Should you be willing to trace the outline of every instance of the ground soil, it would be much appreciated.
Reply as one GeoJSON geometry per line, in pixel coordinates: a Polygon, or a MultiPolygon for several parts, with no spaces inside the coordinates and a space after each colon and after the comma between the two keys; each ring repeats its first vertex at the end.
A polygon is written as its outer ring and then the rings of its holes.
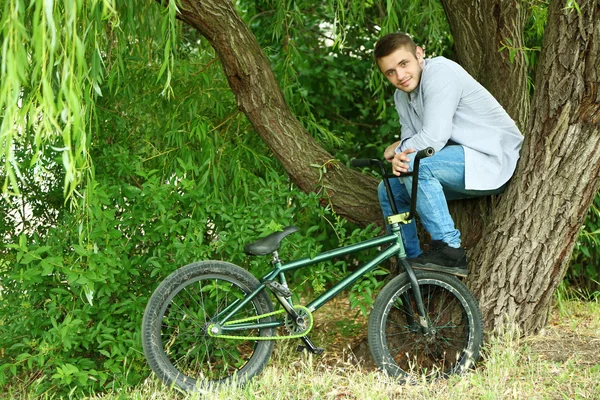
{"type": "MultiPolygon", "coordinates": [[[[581,302],[570,302],[567,309],[555,308],[547,325],[539,334],[521,338],[520,342],[531,349],[532,353],[547,361],[560,363],[572,362],[585,367],[600,365],[600,317],[596,314],[600,307],[590,310],[586,304],[581,302]]],[[[340,296],[329,303],[315,313],[315,326],[311,336],[316,345],[326,348],[321,361],[330,365],[352,364],[366,371],[371,371],[377,369],[372,361],[367,343],[367,318],[361,315],[359,310],[351,308],[348,299],[340,296]]]]}
{"type": "MultiPolygon", "coordinates": [[[[537,335],[523,338],[523,343],[528,346],[543,359],[560,363],[571,361],[583,366],[600,365],[600,317],[591,309],[590,305],[582,302],[572,302],[566,311],[555,307],[548,325],[537,335]]],[[[595,311],[600,309],[596,306],[595,311]]]]}

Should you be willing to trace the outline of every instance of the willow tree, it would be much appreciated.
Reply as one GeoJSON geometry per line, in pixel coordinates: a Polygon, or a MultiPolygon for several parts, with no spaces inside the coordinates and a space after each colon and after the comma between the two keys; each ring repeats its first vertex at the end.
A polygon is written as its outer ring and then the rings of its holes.
{"type": "MultiPolygon", "coordinates": [[[[453,208],[467,242],[472,244],[470,286],[478,296],[489,329],[503,324],[506,317],[517,322],[524,333],[534,332],[545,325],[553,292],[564,275],[577,235],[600,181],[600,152],[598,146],[600,39],[600,5],[598,0],[564,0],[551,2],[532,95],[528,84],[524,51],[524,24],[528,17],[528,1],[483,0],[479,1],[442,0],[454,40],[457,59],[496,96],[523,130],[526,140],[518,170],[505,194],[496,199],[461,203],[453,208]]],[[[129,46],[160,46],[164,51],[158,76],[165,84],[164,96],[169,96],[169,81],[173,68],[178,31],[174,18],[199,31],[213,46],[238,105],[296,185],[306,191],[324,188],[336,213],[362,225],[381,220],[376,197],[376,180],[344,166],[329,154],[290,110],[268,58],[233,2],[217,0],[158,1],[153,8],[142,2],[72,1],[67,2],[7,0],[2,11],[2,51],[0,106],[3,112],[0,141],[4,156],[5,194],[18,187],[19,165],[12,152],[22,133],[14,127],[26,127],[32,136],[31,146],[37,149],[49,142],[62,159],[65,172],[65,193],[75,198],[83,196],[91,162],[88,153],[94,102],[110,67],[118,70],[111,78],[125,71],[117,56],[129,46]],[[158,25],[154,10],[164,8],[163,24],[158,25]]],[[[376,24],[363,18],[367,10],[377,10],[381,17],[375,22],[386,31],[403,28],[393,2],[331,2],[325,2],[335,17],[334,32],[356,24],[376,24]]],[[[312,2],[253,2],[262,15],[288,15],[312,11],[312,2]]],[[[288,41],[283,25],[280,40],[288,41]]],[[[419,2],[405,2],[415,9],[419,2]]],[[[157,63],[157,54],[148,62],[157,63]]]]}
{"type": "MultiPolygon", "coordinates": [[[[600,183],[600,157],[598,129],[600,117],[599,68],[600,1],[555,1],[550,4],[547,26],[535,82],[535,91],[530,101],[524,54],[518,51],[524,47],[525,4],[517,1],[507,2],[496,0],[473,2],[447,0],[443,2],[457,47],[458,60],[495,95],[521,127],[527,138],[518,170],[507,192],[496,201],[489,213],[478,214],[485,224],[461,226],[466,237],[477,235],[480,239],[471,253],[471,287],[478,295],[488,328],[501,326],[506,318],[515,321],[524,332],[535,332],[546,324],[553,293],[563,277],[580,228],[600,183]],[[509,51],[498,51],[507,46],[509,51]]],[[[232,5],[226,1],[181,1],[178,17],[200,31],[210,42],[218,54],[240,108],[298,185],[306,190],[312,190],[323,176],[311,169],[311,165],[329,163],[332,157],[321,149],[289,111],[259,45],[232,5]]],[[[339,165],[323,175],[335,208],[340,214],[360,223],[374,220],[378,211],[374,197],[374,183],[339,165]]],[[[482,204],[468,203],[480,209],[482,204]]]]}

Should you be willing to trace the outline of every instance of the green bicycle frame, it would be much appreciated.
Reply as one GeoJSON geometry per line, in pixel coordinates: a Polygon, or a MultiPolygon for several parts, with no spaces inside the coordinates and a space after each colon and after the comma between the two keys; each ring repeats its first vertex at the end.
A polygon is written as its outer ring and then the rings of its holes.
{"type": "MultiPolygon", "coordinates": [[[[343,279],[306,306],[311,313],[318,309],[384,261],[394,256],[402,260],[406,259],[406,254],[400,231],[400,223],[409,223],[415,214],[416,206],[419,164],[422,158],[432,156],[435,152],[433,148],[427,148],[418,152],[414,159],[413,171],[402,174],[402,176],[413,176],[410,212],[400,214],[396,208],[388,178],[396,178],[396,175],[387,175],[383,163],[378,160],[353,160],[352,165],[358,167],[372,165],[376,165],[380,167],[383,180],[393,213],[387,220],[392,232],[381,237],[321,253],[313,258],[306,258],[283,264],[275,251],[273,264],[275,268],[268,273],[260,280],[262,285],[242,300],[234,302],[214,318],[219,322],[222,331],[228,331],[252,328],[268,328],[281,326],[283,321],[249,324],[244,323],[225,325],[227,321],[263,290],[267,287],[265,282],[278,280],[282,284],[286,285],[285,273],[291,271],[338,257],[362,251],[374,247],[390,244],[392,245],[381,252],[377,256],[360,268],[343,279]]],[[[407,261],[402,262],[411,285],[421,327],[426,334],[429,330],[430,326],[421,296],[420,290],[415,273],[407,261]]],[[[294,316],[291,300],[273,291],[278,300],[290,315],[294,316]]]]}
{"type": "Polygon", "coordinates": [[[406,254],[398,226],[392,226],[392,233],[373,239],[321,253],[313,258],[305,258],[283,264],[279,261],[275,264],[275,268],[260,279],[262,285],[242,300],[232,304],[216,316],[223,331],[230,331],[246,329],[250,326],[254,328],[267,328],[281,326],[282,322],[274,322],[245,324],[223,325],[237,312],[249,302],[265,288],[264,282],[272,280],[279,279],[285,282],[284,273],[312,265],[338,257],[360,252],[371,248],[389,244],[393,244],[383,251],[356,271],[348,275],[342,280],[305,306],[312,312],[321,307],[347,288],[353,285],[356,281],[386,260],[394,256],[405,258],[406,254]]]}
{"type": "Polygon", "coordinates": [[[279,266],[264,278],[264,280],[274,279],[279,273],[283,273],[346,255],[362,251],[367,249],[392,243],[394,244],[379,254],[360,268],[343,279],[316,299],[309,303],[306,307],[312,312],[318,309],[343,291],[351,286],[359,279],[384,261],[397,254],[401,258],[405,258],[404,247],[400,236],[395,234],[388,234],[388,235],[322,253],[312,258],[307,258],[295,261],[279,266]]]}

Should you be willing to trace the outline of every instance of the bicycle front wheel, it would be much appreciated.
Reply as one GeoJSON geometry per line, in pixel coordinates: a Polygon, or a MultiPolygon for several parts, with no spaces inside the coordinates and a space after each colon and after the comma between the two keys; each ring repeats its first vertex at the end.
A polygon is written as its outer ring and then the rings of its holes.
{"type": "MultiPolygon", "coordinates": [[[[256,341],[247,339],[214,338],[208,335],[207,329],[209,325],[219,322],[223,310],[244,298],[259,287],[259,281],[247,271],[235,265],[220,261],[206,261],[191,264],[176,270],[163,281],[152,295],[144,313],[142,329],[142,342],[145,356],[152,370],[168,386],[174,385],[183,390],[189,392],[232,381],[241,384],[261,372],[270,357],[274,344],[271,340],[256,341]]],[[[273,311],[273,303],[264,291],[234,315],[234,319],[250,318],[273,311]]],[[[247,337],[264,336],[275,336],[275,329],[249,329],[235,332],[237,336],[247,337]]],[[[269,317],[258,320],[268,323],[269,317]]]]}
{"type": "Polygon", "coordinates": [[[420,324],[411,284],[406,274],[401,274],[388,283],[377,297],[369,318],[368,341],[374,361],[381,370],[394,377],[406,378],[412,375],[425,375],[429,377],[438,377],[462,372],[467,369],[478,359],[483,337],[483,326],[481,314],[475,299],[466,286],[453,276],[441,273],[426,271],[415,271],[425,309],[432,329],[426,334],[420,324]]]}

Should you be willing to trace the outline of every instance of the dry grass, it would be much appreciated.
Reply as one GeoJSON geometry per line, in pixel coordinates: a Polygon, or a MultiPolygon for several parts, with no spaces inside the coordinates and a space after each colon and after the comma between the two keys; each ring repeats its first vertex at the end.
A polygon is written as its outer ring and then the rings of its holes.
{"type": "Polygon", "coordinates": [[[489,341],[484,351],[484,356],[475,370],[467,374],[433,382],[422,381],[409,385],[401,385],[362,362],[345,340],[331,334],[343,324],[355,337],[357,332],[365,332],[364,321],[359,318],[345,321],[325,320],[314,338],[316,343],[332,343],[324,357],[295,353],[296,342],[278,343],[272,359],[263,373],[243,388],[225,387],[215,391],[185,396],[169,390],[151,378],[135,389],[115,390],[110,393],[87,398],[112,400],[121,399],[160,400],[175,399],[269,399],[275,400],[318,399],[461,399],[600,399],[600,303],[590,302],[565,301],[554,313],[547,327],[541,334],[521,339],[516,331],[510,329],[489,341]]]}

